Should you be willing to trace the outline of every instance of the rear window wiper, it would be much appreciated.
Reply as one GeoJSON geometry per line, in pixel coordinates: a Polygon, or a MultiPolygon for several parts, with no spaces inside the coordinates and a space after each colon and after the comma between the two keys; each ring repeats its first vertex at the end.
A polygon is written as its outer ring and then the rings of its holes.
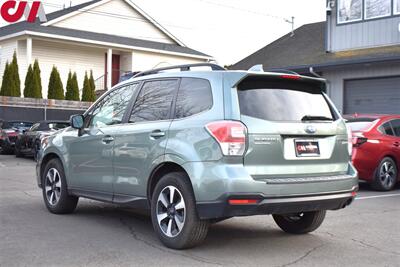
{"type": "Polygon", "coordinates": [[[301,121],[333,121],[333,119],[328,117],[322,116],[318,116],[304,115],[306,116],[302,117],[301,121]]]}

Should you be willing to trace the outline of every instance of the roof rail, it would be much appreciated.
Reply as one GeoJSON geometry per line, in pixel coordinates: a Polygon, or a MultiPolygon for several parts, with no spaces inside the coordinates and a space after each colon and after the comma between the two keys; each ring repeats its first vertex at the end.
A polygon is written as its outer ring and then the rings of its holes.
{"type": "Polygon", "coordinates": [[[290,70],[282,69],[270,69],[265,71],[266,72],[282,73],[288,74],[299,75],[298,73],[290,70]]]}
{"type": "Polygon", "coordinates": [[[180,71],[190,71],[190,68],[195,67],[210,67],[212,71],[221,71],[225,70],[222,66],[212,63],[194,63],[196,64],[191,64],[177,65],[153,69],[140,72],[133,76],[133,78],[154,74],[167,70],[180,69],[180,71]]]}

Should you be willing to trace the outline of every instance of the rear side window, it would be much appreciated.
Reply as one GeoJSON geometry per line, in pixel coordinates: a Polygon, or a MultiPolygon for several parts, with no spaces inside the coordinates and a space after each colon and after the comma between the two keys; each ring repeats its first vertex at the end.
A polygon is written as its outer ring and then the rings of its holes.
{"type": "Polygon", "coordinates": [[[302,119],[314,117],[322,118],[325,120],[335,120],[335,117],[327,101],[322,93],[324,89],[321,83],[302,81],[292,81],[283,79],[273,78],[268,79],[264,78],[255,78],[242,82],[238,87],[238,95],[241,114],[260,119],[274,121],[301,121],[302,119]]]}
{"type": "Polygon", "coordinates": [[[155,121],[166,120],[170,118],[170,114],[172,102],[175,96],[176,91],[178,84],[178,80],[158,80],[154,81],[146,82],[143,86],[137,98],[131,114],[129,122],[155,121]]]}
{"type": "Polygon", "coordinates": [[[204,79],[190,78],[182,78],[177,98],[175,113],[175,118],[182,118],[191,116],[202,112],[210,109],[213,104],[211,87],[209,81],[204,79]]]}
{"type": "Polygon", "coordinates": [[[393,130],[394,130],[394,134],[399,137],[400,137],[400,120],[396,119],[397,120],[392,120],[391,122],[393,130]]]}
{"type": "Polygon", "coordinates": [[[394,136],[394,133],[392,128],[390,122],[387,122],[383,124],[380,128],[381,132],[384,134],[394,136]]]}

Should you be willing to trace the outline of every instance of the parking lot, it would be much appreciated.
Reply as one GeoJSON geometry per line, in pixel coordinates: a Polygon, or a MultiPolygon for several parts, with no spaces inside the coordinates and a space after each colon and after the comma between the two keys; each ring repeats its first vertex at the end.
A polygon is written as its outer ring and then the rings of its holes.
{"type": "Polygon", "coordinates": [[[71,215],[52,215],[46,209],[42,200],[41,191],[37,188],[34,171],[35,163],[30,159],[17,159],[13,156],[0,156],[0,266],[167,266],[205,266],[210,265],[239,266],[400,266],[400,187],[393,191],[384,193],[371,191],[366,185],[362,185],[357,199],[350,207],[343,210],[329,212],[324,223],[316,232],[301,236],[288,235],[279,230],[270,216],[259,216],[244,218],[235,218],[218,223],[211,227],[207,238],[202,246],[190,250],[180,251],[170,250],[161,245],[153,231],[150,219],[144,215],[140,215],[129,209],[89,200],[81,200],[75,213],[71,215]]]}

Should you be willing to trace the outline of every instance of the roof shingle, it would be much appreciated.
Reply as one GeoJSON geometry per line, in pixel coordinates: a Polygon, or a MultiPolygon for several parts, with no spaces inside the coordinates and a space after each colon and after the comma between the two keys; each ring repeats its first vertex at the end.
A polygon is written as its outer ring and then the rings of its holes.
{"type": "Polygon", "coordinates": [[[264,69],[281,69],[302,70],[307,69],[311,66],[316,67],[324,67],[355,63],[356,62],[369,62],[391,60],[400,60],[400,45],[381,47],[358,49],[353,50],[329,53],[325,51],[325,22],[320,22],[305,25],[295,30],[294,37],[289,33],[231,66],[231,69],[247,69],[258,64],[263,64],[264,69]]]}

